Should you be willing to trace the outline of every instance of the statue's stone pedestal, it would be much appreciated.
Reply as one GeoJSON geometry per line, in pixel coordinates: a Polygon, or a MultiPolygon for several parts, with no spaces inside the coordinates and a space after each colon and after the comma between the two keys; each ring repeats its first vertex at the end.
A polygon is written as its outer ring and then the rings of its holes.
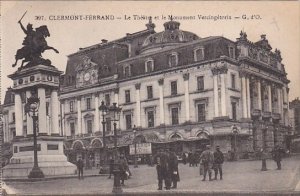
{"type": "MultiPolygon", "coordinates": [[[[37,138],[38,152],[38,165],[46,177],[51,176],[70,175],[75,174],[76,170],[76,166],[73,164],[67,161],[67,157],[63,153],[63,137],[45,136],[40,136],[37,138]]],[[[28,177],[29,174],[33,167],[34,161],[33,154],[33,137],[27,137],[25,138],[19,138],[14,141],[13,145],[13,149],[14,153],[11,159],[9,164],[3,168],[3,178],[17,178],[28,177]]]]}

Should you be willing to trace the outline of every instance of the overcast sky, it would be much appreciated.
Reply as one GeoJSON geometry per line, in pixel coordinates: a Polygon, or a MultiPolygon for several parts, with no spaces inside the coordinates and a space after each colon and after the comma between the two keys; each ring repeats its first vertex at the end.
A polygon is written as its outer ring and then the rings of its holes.
{"type": "Polygon", "coordinates": [[[25,36],[18,23],[18,21],[27,10],[27,12],[22,21],[25,27],[30,21],[35,29],[42,25],[47,25],[52,37],[47,38],[48,45],[56,48],[61,52],[57,54],[52,51],[46,51],[43,55],[44,58],[49,58],[56,67],[61,71],[65,71],[67,59],[67,55],[75,52],[80,48],[100,43],[102,38],[110,41],[124,36],[128,33],[133,33],[137,31],[144,30],[148,20],[134,20],[133,15],[152,16],[156,26],[155,31],[163,31],[163,23],[167,21],[163,19],[162,15],[166,16],[170,15],[179,16],[195,16],[195,20],[176,20],[181,23],[180,29],[193,32],[201,37],[214,36],[223,36],[234,41],[238,38],[241,30],[244,30],[248,35],[249,40],[255,42],[259,40],[261,34],[266,34],[274,52],[277,47],[281,52],[290,83],[290,100],[300,96],[300,78],[299,37],[300,33],[299,28],[299,1],[285,2],[258,1],[252,2],[206,2],[184,1],[176,2],[95,2],[97,1],[84,2],[76,1],[72,2],[68,1],[59,2],[23,1],[15,2],[1,1],[1,73],[1,102],[3,103],[6,88],[12,85],[12,81],[7,76],[18,69],[11,66],[15,60],[14,56],[17,50],[22,47],[22,41],[25,36]],[[87,15],[111,15],[115,18],[111,20],[52,20],[63,16],[68,16],[81,15],[84,19],[88,19],[87,15]],[[199,20],[197,15],[208,16],[223,16],[223,20],[203,19],[199,20]],[[37,16],[43,16],[43,20],[36,20],[37,16]],[[249,19],[241,19],[245,13],[249,19]],[[132,18],[129,20],[125,20],[125,15],[132,18]],[[235,17],[240,17],[240,19],[235,19],[235,17]]]}

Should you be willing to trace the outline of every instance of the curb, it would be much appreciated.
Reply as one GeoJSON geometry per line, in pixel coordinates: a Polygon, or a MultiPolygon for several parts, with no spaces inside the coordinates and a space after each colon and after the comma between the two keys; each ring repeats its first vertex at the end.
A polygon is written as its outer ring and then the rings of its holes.
{"type": "MultiPolygon", "coordinates": [[[[5,182],[32,182],[47,181],[61,179],[67,179],[74,178],[78,178],[78,176],[77,175],[73,175],[71,176],[51,176],[43,178],[30,178],[32,179],[26,178],[3,178],[2,180],[5,182]]],[[[86,177],[95,177],[104,176],[108,176],[108,174],[92,174],[90,175],[86,175],[82,176],[85,178],[86,177]]]]}

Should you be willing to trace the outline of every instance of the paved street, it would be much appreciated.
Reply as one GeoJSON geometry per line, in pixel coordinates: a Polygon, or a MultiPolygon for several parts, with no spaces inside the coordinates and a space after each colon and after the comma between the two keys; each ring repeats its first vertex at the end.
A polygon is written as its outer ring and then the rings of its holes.
{"type": "MultiPolygon", "coordinates": [[[[199,176],[199,168],[181,164],[179,170],[181,180],[178,185],[178,189],[169,191],[164,190],[159,192],[157,190],[156,172],[155,167],[141,166],[134,168],[131,165],[131,170],[133,174],[132,178],[126,181],[123,187],[123,191],[130,194],[153,193],[187,193],[206,193],[212,191],[216,193],[226,192],[231,194],[252,192],[254,193],[263,192],[267,193],[276,191],[288,193],[295,191],[296,187],[300,195],[300,186],[298,183],[300,179],[299,166],[300,156],[289,158],[283,160],[283,170],[276,170],[276,164],[271,160],[267,161],[268,171],[260,172],[261,165],[260,161],[225,162],[224,167],[224,180],[220,181],[201,181],[203,176],[199,176]]],[[[69,195],[70,194],[107,194],[111,193],[113,183],[113,179],[107,179],[107,176],[95,176],[93,177],[87,177],[83,180],[79,180],[75,178],[61,179],[53,179],[45,181],[35,182],[7,182],[4,186],[9,193],[24,194],[28,195],[63,194],[69,195]]],[[[88,176],[93,173],[97,174],[98,170],[91,170],[86,172],[88,176]]]]}

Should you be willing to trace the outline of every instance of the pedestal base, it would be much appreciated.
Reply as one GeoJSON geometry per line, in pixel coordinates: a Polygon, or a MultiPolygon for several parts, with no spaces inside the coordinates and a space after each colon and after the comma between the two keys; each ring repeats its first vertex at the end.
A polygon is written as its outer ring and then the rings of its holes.
{"type": "MultiPolygon", "coordinates": [[[[56,176],[71,175],[75,174],[77,167],[73,164],[67,161],[67,157],[63,154],[63,138],[59,137],[40,136],[37,138],[38,150],[38,164],[39,168],[43,173],[45,177],[50,176],[56,176]]],[[[14,141],[13,146],[14,152],[13,156],[10,160],[10,163],[3,168],[3,178],[25,178],[29,177],[33,175],[41,175],[39,174],[35,174],[39,171],[32,171],[34,166],[33,151],[33,142],[32,138],[24,138],[14,141]]]]}

